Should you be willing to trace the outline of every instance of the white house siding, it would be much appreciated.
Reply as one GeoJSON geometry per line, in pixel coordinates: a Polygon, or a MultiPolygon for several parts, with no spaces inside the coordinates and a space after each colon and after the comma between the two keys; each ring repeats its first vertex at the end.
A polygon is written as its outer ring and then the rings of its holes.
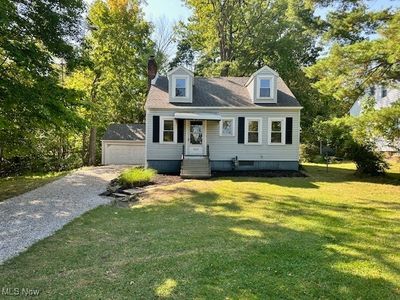
{"type": "MultiPolygon", "coordinates": [[[[235,136],[231,137],[219,136],[219,121],[207,121],[207,143],[210,148],[210,161],[230,161],[237,156],[238,160],[282,162],[298,162],[299,158],[300,109],[275,109],[249,110],[251,109],[206,109],[196,110],[196,112],[211,112],[218,113],[223,117],[235,117],[235,136]],[[268,118],[275,118],[280,117],[284,118],[289,117],[293,117],[293,137],[292,144],[284,145],[268,145],[268,118]],[[254,117],[262,119],[262,145],[254,145],[238,144],[238,117],[254,117]]],[[[147,146],[146,156],[147,161],[171,160],[178,161],[181,159],[183,143],[171,144],[153,143],[152,138],[153,127],[152,120],[154,115],[159,116],[173,116],[176,111],[164,110],[151,110],[147,112],[146,132],[147,146]]],[[[179,112],[190,112],[180,109],[179,112]]],[[[195,109],[190,109],[191,113],[195,109]]]]}
{"type": "MultiPolygon", "coordinates": [[[[392,104],[400,99],[400,88],[388,88],[386,97],[381,97],[382,91],[382,86],[377,86],[375,92],[374,96],[376,102],[374,107],[378,110],[386,107],[390,107],[392,104]]],[[[376,146],[378,150],[384,152],[397,152],[393,147],[388,146],[388,142],[382,138],[377,138],[376,142],[376,146]]],[[[349,112],[350,115],[356,117],[360,116],[362,113],[361,100],[359,99],[354,103],[349,112]]]]}

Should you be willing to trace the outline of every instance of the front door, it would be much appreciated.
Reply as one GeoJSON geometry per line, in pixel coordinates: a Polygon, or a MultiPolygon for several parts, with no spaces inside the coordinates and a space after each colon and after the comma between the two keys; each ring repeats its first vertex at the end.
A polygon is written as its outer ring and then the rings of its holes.
{"type": "Polygon", "coordinates": [[[197,120],[187,120],[187,128],[186,132],[188,133],[186,137],[187,143],[187,155],[205,155],[205,131],[206,133],[205,126],[205,121],[197,120]]]}

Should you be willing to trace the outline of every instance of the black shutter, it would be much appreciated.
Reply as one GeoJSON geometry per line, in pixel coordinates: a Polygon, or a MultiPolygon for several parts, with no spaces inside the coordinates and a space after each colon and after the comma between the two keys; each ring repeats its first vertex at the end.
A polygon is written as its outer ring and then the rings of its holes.
{"type": "Polygon", "coordinates": [[[286,144],[292,144],[292,140],[293,124],[293,118],[291,117],[287,117],[286,120],[286,144]]]}
{"type": "Polygon", "coordinates": [[[245,127],[244,129],[245,118],[243,117],[239,117],[238,120],[238,143],[240,144],[244,144],[244,143],[245,127]]]}
{"type": "Polygon", "coordinates": [[[153,143],[159,143],[159,139],[160,125],[160,117],[158,116],[153,116],[153,143]]]}
{"type": "Polygon", "coordinates": [[[184,141],[184,120],[182,119],[178,119],[177,122],[178,129],[177,134],[177,142],[179,143],[183,143],[184,141]]]}

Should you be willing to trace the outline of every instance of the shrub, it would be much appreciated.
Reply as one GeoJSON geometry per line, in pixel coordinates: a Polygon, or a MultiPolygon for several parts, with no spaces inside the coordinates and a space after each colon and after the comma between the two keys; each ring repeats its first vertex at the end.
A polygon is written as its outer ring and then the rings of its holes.
{"type": "Polygon", "coordinates": [[[386,169],[389,167],[382,154],[374,150],[373,145],[362,145],[356,143],[355,142],[351,148],[351,152],[350,157],[356,164],[357,168],[357,173],[362,174],[366,174],[375,176],[384,174],[386,169]]]}
{"type": "Polygon", "coordinates": [[[126,170],[122,172],[119,178],[120,183],[125,186],[132,187],[137,187],[146,185],[150,183],[154,178],[157,173],[155,170],[151,169],[147,169],[134,167],[126,170]]]}
{"type": "Polygon", "coordinates": [[[333,148],[338,150],[336,155],[343,158],[349,159],[355,162],[357,167],[357,173],[371,175],[382,175],[388,167],[388,165],[381,154],[375,150],[376,148],[374,141],[369,138],[369,137],[358,134],[356,129],[363,126],[368,126],[365,124],[360,124],[360,118],[348,117],[336,118],[329,121],[325,121],[318,124],[318,132],[320,140],[322,140],[333,148]]]}
{"type": "Polygon", "coordinates": [[[300,160],[303,162],[315,162],[315,157],[318,156],[319,156],[319,150],[320,152],[319,146],[311,143],[309,144],[301,144],[300,147],[300,160]]]}

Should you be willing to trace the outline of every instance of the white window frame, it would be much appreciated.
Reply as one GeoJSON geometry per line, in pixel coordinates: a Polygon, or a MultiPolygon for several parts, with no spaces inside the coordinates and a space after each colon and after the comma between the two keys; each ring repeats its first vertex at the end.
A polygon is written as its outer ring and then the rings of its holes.
{"type": "Polygon", "coordinates": [[[274,85],[274,76],[268,75],[260,75],[258,76],[257,77],[257,87],[256,85],[257,90],[256,95],[257,95],[257,99],[274,99],[275,88],[274,85]],[[260,81],[264,79],[270,80],[270,96],[268,97],[261,97],[260,95],[261,83],[262,82],[260,81]]]}
{"type": "Polygon", "coordinates": [[[185,75],[173,75],[172,78],[172,98],[179,99],[188,99],[189,97],[189,76],[185,75]],[[176,96],[176,83],[177,79],[184,79],[185,81],[185,96],[176,96]]]}
{"type": "Polygon", "coordinates": [[[176,144],[177,142],[177,120],[172,117],[161,117],[160,120],[160,140],[160,144],[176,144]],[[164,141],[164,121],[170,121],[172,120],[173,122],[173,140],[172,142],[166,141],[164,141]]]}
{"type": "Polygon", "coordinates": [[[248,145],[261,145],[262,143],[262,118],[249,117],[247,118],[246,116],[245,121],[245,144],[248,145]],[[248,133],[249,123],[251,121],[257,121],[258,123],[258,142],[249,142],[248,139],[248,133]]]}
{"type": "Polygon", "coordinates": [[[235,118],[227,117],[229,118],[222,118],[220,122],[220,136],[225,136],[234,137],[235,135],[235,118]],[[223,121],[232,121],[232,134],[224,134],[223,131],[223,121]]]}
{"type": "Polygon", "coordinates": [[[286,137],[286,118],[282,117],[278,118],[268,118],[268,144],[271,145],[285,145],[286,137]],[[281,123],[281,143],[274,143],[271,141],[272,131],[272,122],[274,122],[275,121],[280,121],[281,123]]]}

